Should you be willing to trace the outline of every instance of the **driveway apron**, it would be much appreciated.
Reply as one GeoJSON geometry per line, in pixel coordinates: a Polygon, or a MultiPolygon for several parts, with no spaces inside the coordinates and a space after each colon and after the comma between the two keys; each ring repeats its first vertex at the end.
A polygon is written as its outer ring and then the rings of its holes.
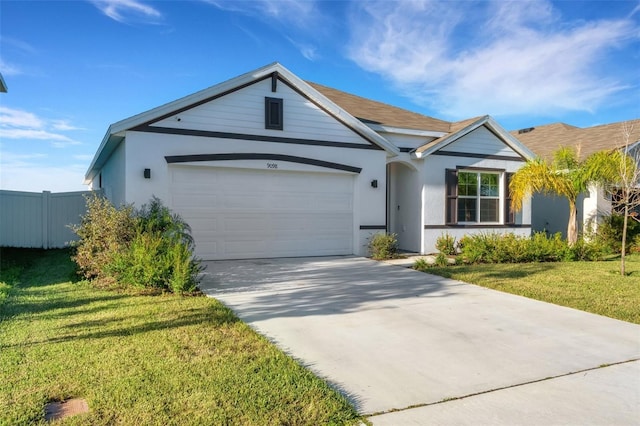
{"type": "Polygon", "coordinates": [[[574,424],[640,424],[640,326],[633,324],[500,292],[359,257],[325,257],[321,258],[270,259],[208,262],[201,287],[204,292],[228,305],[240,318],[338,389],[374,424],[529,424],[551,423],[574,424]]]}

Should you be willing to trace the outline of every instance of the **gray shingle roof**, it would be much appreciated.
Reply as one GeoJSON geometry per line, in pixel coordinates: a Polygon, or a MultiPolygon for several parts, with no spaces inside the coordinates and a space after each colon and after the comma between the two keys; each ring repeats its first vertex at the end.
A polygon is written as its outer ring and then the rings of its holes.
{"type": "Polygon", "coordinates": [[[308,84],[353,116],[366,123],[370,123],[384,125],[392,127],[443,132],[450,132],[451,123],[407,110],[348,93],[312,82],[307,82],[308,84]]]}
{"type": "Polygon", "coordinates": [[[533,151],[537,155],[543,158],[550,158],[553,152],[562,146],[579,147],[580,158],[584,158],[597,151],[619,148],[627,143],[631,144],[640,140],[640,119],[625,121],[585,128],[581,128],[562,123],[556,123],[535,127],[526,132],[513,131],[509,132],[533,151]],[[631,133],[629,140],[625,140],[623,132],[625,126],[631,133]]]}

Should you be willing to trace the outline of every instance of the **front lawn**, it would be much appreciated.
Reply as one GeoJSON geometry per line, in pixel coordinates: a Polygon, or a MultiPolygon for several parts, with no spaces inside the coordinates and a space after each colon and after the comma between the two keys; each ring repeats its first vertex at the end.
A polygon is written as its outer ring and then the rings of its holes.
{"type": "Polygon", "coordinates": [[[420,269],[426,272],[494,289],[614,318],[640,324],[640,254],[627,256],[626,268],[628,277],[619,276],[619,258],[597,262],[579,262],[508,264],[478,264],[443,267],[424,267],[420,269]]]}
{"type": "Polygon", "coordinates": [[[97,290],[83,282],[74,282],[74,266],[65,250],[31,251],[2,249],[2,269],[0,277],[0,425],[44,424],[44,408],[48,402],[83,397],[88,403],[90,413],[67,418],[64,424],[139,424],[150,425],[185,424],[310,425],[356,423],[360,418],[347,400],[243,323],[228,309],[214,299],[203,297],[181,297],[173,295],[140,296],[97,290]],[[27,266],[21,274],[16,274],[16,267],[22,267],[27,266]]]}

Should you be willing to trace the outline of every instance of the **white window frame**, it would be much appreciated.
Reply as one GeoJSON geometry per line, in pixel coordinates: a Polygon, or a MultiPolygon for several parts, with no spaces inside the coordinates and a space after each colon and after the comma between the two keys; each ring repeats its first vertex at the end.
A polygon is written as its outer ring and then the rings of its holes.
{"type": "Polygon", "coordinates": [[[458,169],[458,191],[460,186],[460,174],[465,173],[477,175],[477,190],[475,196],[461,195],[457,192],[458,204],[457,210],[459,215],[460,209],[460,200],[465,199],[472,199],[476,200],[476,221],[460,221],[456,222],[463,225],[502,225],[504,222],[504,212],[502,206],[504,205],[505,189],[504,181],[505,177],[505,172],[492,170],[462,169],[458,169]],[[498,200],[498,204],[497,208],[498,214],[498,221],[486,221],[484,222],[480,220],[481,215],[480,206],[482,199],[491,199],[498,200]],[[498,175],[498,196],[482,196],[480,191],[481,183],[481,175],[485,174],[498,175]]]}

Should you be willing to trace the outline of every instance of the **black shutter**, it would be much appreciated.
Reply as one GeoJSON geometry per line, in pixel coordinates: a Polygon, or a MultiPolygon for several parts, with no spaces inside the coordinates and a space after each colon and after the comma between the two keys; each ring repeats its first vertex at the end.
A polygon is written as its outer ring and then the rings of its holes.
{"type": "Polygon", "coordinates": [[[511,192],[509,187],[512,177],[514,173],[506,173],[505,186],[505,199],[504,212],[505,224],[515,224],[515,211],[511,207],[511,192]]]}
{"type": "Polygon", "coordinates": [[[457,214],[458,184],[458,171],[455,169],[446,169],[445,174],[446,196],[446,211],[445,216],[447,225],[452,225],[457,223],[457,214]]]}

